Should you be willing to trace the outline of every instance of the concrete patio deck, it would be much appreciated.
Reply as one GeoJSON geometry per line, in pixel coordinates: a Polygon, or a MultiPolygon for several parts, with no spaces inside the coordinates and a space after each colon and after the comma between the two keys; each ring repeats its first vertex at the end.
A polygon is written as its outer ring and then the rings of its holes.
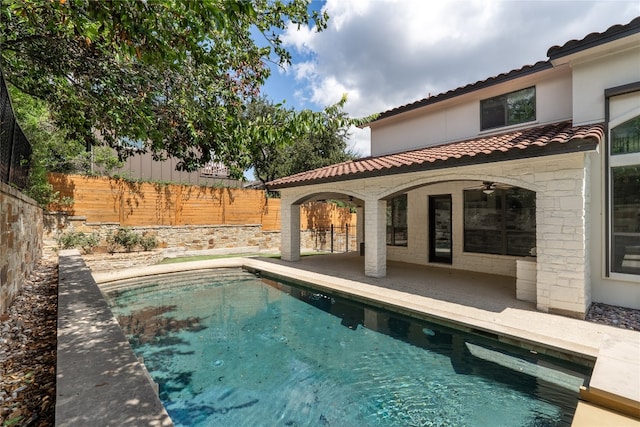
{"type": "Polygon", "coordinates": [[[383,278],[372,278],[364,276],[363,258],[354,253],[304,257],[295,263],[268,258],[235,258],[162,265],[94,275],[95,281],[103,287],[109,282],[135,277],[181,271],[227,267],[241,267],[305,283],[340,294],[347,294],[357,298],[417,315],[434,318],[468,331],[492,334],[501,340],[548,354],[595,364],[590,384],[584,389],[573,423],[574,427],[640,425],[640,332],[627,330],[536,311],[533,304],[515,300],[515,282],[513,278],[392,262],[387,263],[387,276],[383,278]]]}

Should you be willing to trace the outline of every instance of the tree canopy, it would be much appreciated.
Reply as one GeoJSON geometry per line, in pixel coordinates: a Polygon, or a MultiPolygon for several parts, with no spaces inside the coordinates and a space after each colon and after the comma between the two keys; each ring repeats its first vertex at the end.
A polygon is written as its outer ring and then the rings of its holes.
{"type": "Polygon", "coordinates": [[[326,27],[327,15],[308,12],[308,0],[197,0],[100,1],[90,0],[0,0],[0,64],[8,81],[21,91],[48,103],[55,123],[67,132],[67,136],[86,145],[107,144],[125,154],[133,147],[152,151],[158,160],[170,155],[181,159],[180,167],[190,170],[212,159],[225,162],[238,177],[250,162],[251,142],[264,135],[281,144],[296,132],[307,130],[317,122],[317,116],[309,112],[296,113],[289,111],[274,113],[267,119],[247,121],[246,109],[270,73],[269,63],[288,64],[290,54],[283,48],[279,33],[289,23],[314,26],[319,32],[326,27]],[[259,45],[254,38],[255,33],[264,35],[264,45],[259,45]]]}
{"type": "Polygon", "coordinates": [[[357,124],[358,120],[349,118],[343,109],[347,99],[344,95],[340,101],[321,112],[296,112],[274,103],[265,98],[254,99],[248,106],[245,115],[253,130],[253,137],[249,145],[250,159],[256,178],[263,183],[282,177],[344,161],[353,159],[357,156],[347,148],[349,127],[353,124],[357,124]],[[283,134],[292,141],[288,144],[281,144],[279,139],[283,134]],[[272,130],[277,126],[282,126],[278,133],[272,130]]]}

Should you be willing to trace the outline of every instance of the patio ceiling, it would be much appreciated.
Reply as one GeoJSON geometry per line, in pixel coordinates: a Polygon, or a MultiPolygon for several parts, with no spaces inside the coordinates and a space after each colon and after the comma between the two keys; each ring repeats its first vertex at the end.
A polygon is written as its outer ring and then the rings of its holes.
{"type": "Polygon", "coordinates": [[[273,190],[285,188],[398,174],[446,168],[559,154],[594,150],[604,137],[604,123],[577,126],[573,126],[571,121],[562,122],[515,130],[509,132],[478,137],[461,141],[392,154],[364,158],[332,165],[282,178],[267,183],[268,188],[273,190]]]}

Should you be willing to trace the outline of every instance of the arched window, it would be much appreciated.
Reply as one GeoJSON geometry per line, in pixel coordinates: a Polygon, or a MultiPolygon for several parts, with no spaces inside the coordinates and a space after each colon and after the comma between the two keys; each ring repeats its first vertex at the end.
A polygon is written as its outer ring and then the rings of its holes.
{"type": "Polygon", "coordinates": [[[611,129],[610,136],[610,194],[611,272],[630,274],[640,274],[640,115],[611,129]]]}

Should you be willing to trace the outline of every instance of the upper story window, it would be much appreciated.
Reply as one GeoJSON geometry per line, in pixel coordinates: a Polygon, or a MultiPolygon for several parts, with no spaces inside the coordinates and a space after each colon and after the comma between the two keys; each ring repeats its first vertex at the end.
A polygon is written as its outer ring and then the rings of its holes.
{"type": "Polygon", "coordinates": [[[481,130],[486,130],[499,127],[513,125],[533,121],[536,119],[536,107],[535,86],[512,92],[484,100],[480,101],[481,117],[481,130]]]}

